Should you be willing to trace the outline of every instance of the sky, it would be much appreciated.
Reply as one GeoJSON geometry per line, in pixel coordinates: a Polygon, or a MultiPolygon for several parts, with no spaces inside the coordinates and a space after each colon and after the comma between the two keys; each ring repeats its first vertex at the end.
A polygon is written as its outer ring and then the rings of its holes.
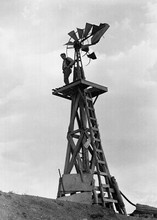
{"type": "MultiPolygon", "coordinates": [[[[59,178],[58,169],[63,172],[67,143],[66,136],[68,128],[70,115],[70,101],[52,95],[52,89],[63,86],[63,75],[61,69],[62,61],[59,54],[66,51],[64,44],[69,40],[68,33],[77,28],[84,28],[87,22],[93,24],[108,23],[110,27],[98,43],[92,49],[98,57],[87,66],[87,60],[83,59],[84,68],[86,79],[104,86],[108,86],[108,92],[100,96],[95,105],[103,147],[111,174],[116,177],[120,190],[134,203],[146,204],[157,207],[157,134],[157,40],[157,2],[152,0],[82,0],[78,1],[74,0],[0,0],[0,111],[0,191],[12,191],[16,193],[42,196],[50,198],[56,198],[59,178]]],[[[128,211],[132,210],[129,204],[125,202],[128,211]]]]}

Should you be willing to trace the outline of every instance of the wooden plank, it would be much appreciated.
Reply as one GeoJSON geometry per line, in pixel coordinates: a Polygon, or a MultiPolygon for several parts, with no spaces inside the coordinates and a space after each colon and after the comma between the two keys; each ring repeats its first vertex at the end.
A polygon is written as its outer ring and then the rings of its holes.
{"type": "Polygon", "coordinates": [[[97,149],[95,150],[99,153],[103,153],[103,150],[99,149],[97,149]]]}
{"type": "Polygon", "coordinates": [[[79,93],[77,96],[73,97],[73,99],[71,105],[71,115],[70,120],[69,131],[73,131],[74,127],[74,123],[78,108],[80,97],[79,93]]]}
{"type": "Polygon", "coordinates": [[[93,202],[92,197],[92,193],[90,192],[85,192],[81,193],[75,194],[69,196],[65,196],[63,197],[57,198],[57,200],[68,201],[80,203],[84,204],[88,204],[92,205],[93,202]]]}
{"type": "Polygon", "coordinates": [[[86,85],[91,88],[91,87],[95,88],[100,91],[101,89],[101,92],[107,92],[108,90],[108,88],[104,86],[98,84],[85,80],[81,79],[81,83],[85,85],[86,85]]]}
{"type": "Polygon", "coordinates": [[[81,79],[77,80],[69,84],[59,88],[56,88],[53,93],[55,95],[59,94],[57,95],[61,96],[62,94],[63,98],[72,97],[72,95],[76,93],[78,88],[85,89],[89,88],[90,93],[91,91],[92,97],[94,97],[104,93],[108,91],[108,88],[104,86],[88,81],[86,80],[81,79]]]}
{"type": "Polygon", "coordinates": [[[71,100],[71,97],[67,95],[65,95],[56,91],[53,91],[52,94],[66,99],[71,100]]]}
{"type": "MultiPolygon", "coordinates": [[[[97,97],[102,94],[108,91],[107,86],[106,89],[103,90],[98,88],[92,87],[87,90],[91,93],[92,98],[93,97],[97,96],[95,97],[97,97]]],[[[94,102],[95,104],[96,99],[94,102]]]]}
{"type": "MultiPolygon", "coordinates": [[[[78,140],[76,145],[74,149],[73,150],[73,154],[71,159],[69,163],[68,169],[68,173],[70,173],[75,163],[76,158],[78,155],[78,153],[81,147],[81,143],[84,136],[84,133],[82,132],[79,139],[78,140]]],[[[73,142],[73,146],[74,144],[72,137],[68,136],[70,137],[68,138],[70,143],[73,142]]]]}
{"type": "Polygon", "coordinates": [[[68,143],[66,154],[65,164],[64,169],[64,173],[67,173],[68,169],[69,162],[70,158],[71,148],[70,143],[68,143]]]}
{"type": "Polygon", "coordinates": [[[109,184],[102,184],[102,187],[105,188],[105,189],[110,187],[109,184]]]}
{"type": "MultiPolygon", "coordinates": [[[[69,134],[67,137],[68,141],[68,145],[67,149],[66,158],[64,172],[66,174],[70,173],[69,172],[70,157],[73,153],[75,149],[75,144],[73,140],[69,134]]],[[[79,155],[77,155],[77,161],[75,163],[76,171],[79,172],[81,171],[81,166],[80,168],[81,163],[81,159],[79,155]],[[78,164],[77,162],[78,160],[78,164]]]]}
{"type": "MultiPolygon", "coordinates": [[[[82,171],[82,166],[80,165],[82,165],[80,156],[81,155],[77,154],[75,164],[77,171],[77,172],[82,171]]],[[[74,151],[76,146],[75,145],[75,144],[71,136],[67,135],[69,136],[67,136],[68,142],[71,147],[72,155],[74,151]]],[[[65,173],[70,173],[71,171],[69,168],[70,162],[69,160],[69,163],[66,171],[68,171],[65,173]]]]}
{"type": "MultiPolygon", "coordinates": [[[[77,129],[73,131],[70,132],[71,135],[78,133],[79,133],[83,130],[79,128],[80,129],[77,129]]],[[[80,136],[80,135],[79,134],[79,136],[80,136]]]]}
{"type": "Polygon", "coordinates": [[[62,179],[62,186],[60,187],[60,191],[63,192],[68,193],[79,192],[83,191],[82,192],[86,191],[84,192],[90,192],[92,191],[94,187],[93,182],[93,178],[92,174],[83,174],[81,179],[81,175],[79,174],[63,174],[62,179]]]}
{"type": "Polygon", "coordinates": [[[105,172],[101,172],[101,171],[98,173],[102,176],[107,176],[109,175],[105,172]]]}
{"type": "Polygon", "coordinates": [[[106,162],[101,160],[98,160],[98,163],[101,164],[106,164],[106,162]]]}
{"type": "Polygon", "coordinates": [[[107,203],[118,203],[117,200],[110,198],[105,198],[104,196],[104,202],[107,203]]]}

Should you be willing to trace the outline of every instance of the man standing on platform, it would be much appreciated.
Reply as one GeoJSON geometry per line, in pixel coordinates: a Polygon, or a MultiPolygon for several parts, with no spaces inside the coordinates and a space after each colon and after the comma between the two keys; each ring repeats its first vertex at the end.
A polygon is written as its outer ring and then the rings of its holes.
{"type": "Polygon", "coordinates": [[[72,66],[73,66],[75,62],[72,58],[68,57],[67,58],[65,53],[63,53],[61,54],[60,55],[63,60],[62,68],[64,76],[64,82],[67,86],[69,83],[69,77],[72,71],[72,66]]]}

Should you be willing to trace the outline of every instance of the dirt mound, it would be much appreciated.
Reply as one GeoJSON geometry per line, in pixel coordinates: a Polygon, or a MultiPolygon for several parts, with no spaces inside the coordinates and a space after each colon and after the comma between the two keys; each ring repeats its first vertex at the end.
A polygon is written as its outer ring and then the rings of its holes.
{"type": "Polygon", "coordinates": [[[132,220],[143,220],[147,218],[138,218],[116,214],[111,210],[103,208],[97,205],[88,205],[71,202],[59,201],[59,200],[43,198],[43,197],[24,195],[20,195],[12,193],[8,193],[0,192],[0,220],[94,220],[132,220]]]}

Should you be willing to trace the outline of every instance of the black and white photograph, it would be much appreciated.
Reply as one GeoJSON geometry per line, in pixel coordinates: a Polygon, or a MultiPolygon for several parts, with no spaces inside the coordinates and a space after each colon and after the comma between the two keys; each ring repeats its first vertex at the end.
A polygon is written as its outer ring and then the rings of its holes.
{"type": "Polygon", "coordinates": [[[58,0],[0,0],[0,171],[0,220],[59,220],[124,219],[157,219],[157,214],[157,58],[157,2],[153,0],[58,0]]]}

